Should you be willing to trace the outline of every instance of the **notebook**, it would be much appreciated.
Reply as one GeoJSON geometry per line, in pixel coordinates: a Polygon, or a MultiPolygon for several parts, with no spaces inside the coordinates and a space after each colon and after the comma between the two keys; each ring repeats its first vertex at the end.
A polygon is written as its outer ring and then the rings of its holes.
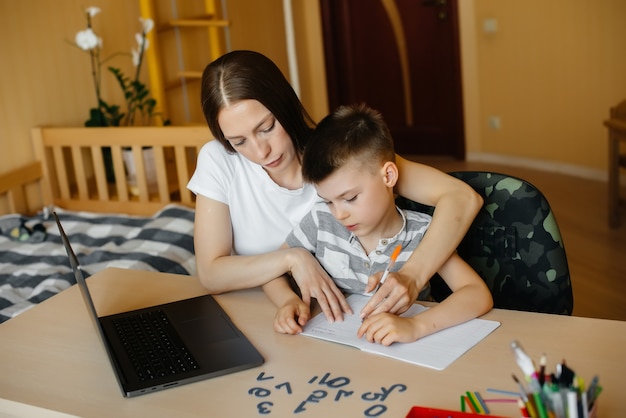
{"type": "MultiPolygon", "coordinates": [[[[344,315],[344,320],[330,323],[326,319],[323,313],[318,314],[307,323],[301,335],[317,338],[354,347],[364,351],[392,358],[436,370],[443,370],[499,327],[500,323],[496,321],[476,318],[455,326],[451,327],[409,343],[395,343],[389,346],[369,342],[363,338],[357,338],[357,331],[361,324],[359,313],[371,297],[358,294],[352,294],[346,298],[354,313],[350,315],[344,315]]],[[[411,317],[429,308],[418,304],[414,304],[400,316],[411,317]]]]}
{"type": "Polygon", "coordinates": [[[63,229],[57,214],[53,212],[77,282],[89,313],[105,348],[124,396],[132,397],[252,368],[264,363],[263,357],[240,330],[234,325],[226,313],[211,295],[207,295],[102,317],[98,316],[78,260],[63,229]]]}

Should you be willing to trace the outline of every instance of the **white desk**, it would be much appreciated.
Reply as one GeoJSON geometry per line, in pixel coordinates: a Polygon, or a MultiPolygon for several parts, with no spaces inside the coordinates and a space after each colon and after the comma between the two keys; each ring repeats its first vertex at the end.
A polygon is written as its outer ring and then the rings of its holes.
{"type": "MultiPolygon", "coordinates": [[[[257,368],[129,399],[123,398],[103,348],[88,316],[78,288],[74,286],[0,326],[0,415],[23,416],[46,415],[109,416],[220,417],[291,416],[302,406],[306,409],[294,415],[302,417],[337,416],[365,416],[404,417],[413,405],[460,410],[459,397],[466,391],[478,391],[486,398],[498,397],[485,392],[487,388],[517,390],[510,373],[521,374],[508,347],[512,339],[518,339],[533,358],[538,359],[543,351],[548,355],[548,371],[564,357],[573,369],[587,380],[597,373],[604,390],[599,399],[599,414],[605,417],[623,416],[624,411],[623,392],[626,369],[623,358],[626,353],[626,322],[498,310],[491,311],[484,317],[502,322],[497,330],[443,371],[436,371],[361,352],[355,349],[302,336],[290,336],[274,333],[272,326],[274,307],[259,289],[227,293],[216,298],[266,359],[265,364],[257,368]],[[385,399],[366,400],[382,390],[399,384],[407,386],[401,393],[396,386],[385,399]],[[317,402],[306,402],[311,394],[325,395],[317,402]],[[319,384],[327,373],[326,384],[319,384]]],[[[206,293],[194,277],[126,270],[109,269],[92,276],[88,281],[100,316],[206,293]]],[[[516,405],[490,403],[491,414],[519,416],[516,405]]]]}

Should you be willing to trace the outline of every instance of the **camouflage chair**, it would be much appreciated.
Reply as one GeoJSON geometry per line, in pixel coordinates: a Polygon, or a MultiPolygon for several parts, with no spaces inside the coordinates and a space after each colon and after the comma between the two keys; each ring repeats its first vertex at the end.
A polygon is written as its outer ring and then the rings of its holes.
{"type": "MultiPolygon", "coordinates": [[[[522,179],[497,173],[465,171],[448,173],[466,182],[484,198],[484,204],[458,249],[459,255],[475,269],[487,284],[494,298],[494,307],[518,310],[571,315],[573,308],[573,296],[565,250],[556,220],[546,199],[538,189],[522,179]]],[[[443,300],[451,292],[443,280],[436,276],[431,281],[433,298],[443,300]]],[[[432,213],[433,208],[418,204],[399,196],[396,203],[403,208],[432,213]]]]}

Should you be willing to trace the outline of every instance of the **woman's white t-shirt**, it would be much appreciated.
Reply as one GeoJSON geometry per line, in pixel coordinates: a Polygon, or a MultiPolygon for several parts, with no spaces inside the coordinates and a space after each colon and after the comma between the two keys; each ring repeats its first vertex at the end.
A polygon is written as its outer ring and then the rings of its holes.
{"type": "Polygon", "coordinates": [[[235,254],[250,255],[264,253],[278,249],[284,242],[287,235],[319,199],[312,184],[305,184],[302,189],[291,190],[278,186],[270,177],[262,167],[251,162],[237,153],[229,154],[218,141],[212,140],[203,146],[199,154],[196,169],[187,186],[193,193],[224,203],[229,207],[233,233],[233,249],[235,254]]]}

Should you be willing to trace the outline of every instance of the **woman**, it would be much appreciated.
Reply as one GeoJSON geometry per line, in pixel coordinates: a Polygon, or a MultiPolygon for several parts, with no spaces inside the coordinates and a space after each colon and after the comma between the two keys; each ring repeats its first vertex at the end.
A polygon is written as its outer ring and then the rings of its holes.
{"type": "MultiPolygon", "coordinates": [[[[251,51],[232,51],[208,65],[203,74],[201,98],[203,111],[209,127],[216,140],[206,144],[199,153],[196,170],[187,187],[197,195],[194,239],[198,277],[212,294],[258,286],[289,273],[298,285],[304,302],[310,304],[311,298],[316,298],[328,320],[340,320],[350,309],[340,291],[312,255],[302,248],[279,249],[287,235],[318,198],[313,186],[302,181],[301,156],[314,124],[287,80],[276,65],[264,55],[251,51]]],[[[396,188],[398,193],[412,200],[437,207],[432,222],[421,244],[401,270],[390,275],[362,312],[364,316],[381,312],[402,313],[414,302],[421,289],[455,250],[481,206],[482,200],[468,185],[433,168],[406,160],[398,156],[397,163],[401,176],[396,188]]]]}

